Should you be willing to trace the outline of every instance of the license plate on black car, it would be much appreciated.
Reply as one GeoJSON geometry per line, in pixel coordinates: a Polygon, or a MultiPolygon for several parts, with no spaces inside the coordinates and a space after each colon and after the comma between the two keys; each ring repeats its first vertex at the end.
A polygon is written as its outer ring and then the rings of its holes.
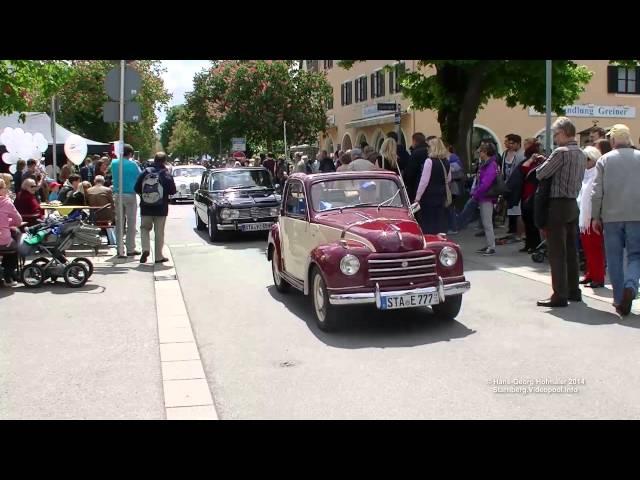
{"type": "Polygon", "coordinates": [[[269,230],[271,227],[272,223],[270,222],[259,222],[261,223],[241,224],[239,225],[239,229],[242,231],[258,231],[269,230]]]}

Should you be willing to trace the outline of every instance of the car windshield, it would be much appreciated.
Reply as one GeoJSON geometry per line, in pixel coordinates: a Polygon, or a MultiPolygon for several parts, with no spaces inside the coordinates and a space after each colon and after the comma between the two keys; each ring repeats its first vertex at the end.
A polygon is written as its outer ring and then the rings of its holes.
{"type": "Polygon", "coordinates": [[[364,206],[378,206],[378,205],[402,208],[406,207],[404,198],[399,192],[399,185],[391,179],[369,178],[361,178],[352,180],[338,180],[324,181],[313,184],[311,188],[311,199],[314,210],[320,212],[335,209],[364,206]]]}
{"type": "Polygon", "coordinates": [[[240,189],[259,188],[274,188],[269,173],[265,170],[230,170],[228,171],[218,172],[213,174],[213,183],[212,190],[240,189]]]}
{"type": "Polygon", "coordinates": [[[175,177],[200,177],[205,169],[201,168],[185,168],[182,167],[178,168],[174,168],[171,174],[175,177]]]}

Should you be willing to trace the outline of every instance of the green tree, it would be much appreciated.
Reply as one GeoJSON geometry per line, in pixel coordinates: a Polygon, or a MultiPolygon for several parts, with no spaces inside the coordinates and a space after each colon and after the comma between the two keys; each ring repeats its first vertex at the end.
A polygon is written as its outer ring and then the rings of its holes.
{"type": "MultiPolygon", "coordinates": [[[[443,139],[456,147],[456,151],[468,162],[471,157],[468,139],[478,112],[492,98],[505,100],[507,106],[513,108],[519,105],[523,108],[534,107],[539,111],[545,111],[545,60],[418,60],[416,71],[406,71],[399,79],[404,97],[410,100],[412,108],[419,110],[436,109],[443,139]]],[[[593,74],[586,67],[569,60],[553,60],[552,107],[556,113],[563,113],[562,108],[577,100],[593,74]]],[[[346,60],[338,63],[345,68],[350,68],[356,61],[346,60]]]]}
{"type": "Polygon", "coordinates": [[[167,110],[167,114],[164,122],[159,126],[160,141],[164,149],[168,149],[169,141],[170,141],[173,129],[177,122],[179,117],[185,110],[185,105],[176,105],[171,107],[167,110]]]}
{"type": "Polygon", "coordinates": [[[184,117],[179,117],[175,123],[170,140],[168,143],[168,152],[175,157],[188,157],[200,155],[206,153],[210,150],[210,142],[184,117]]]}
{"type": "Polygon", "coordinates": [[[283,138],[283,123],[287,121],[287,133],[290,144],[316,140],[317,133],[326,129],[326,105],[333,92],[324,75],[295,69],[292,61],[260,61],[230,61],[220,62],[194,76],[194,91],[187,94],[187,109],[195,127],[204,135],[210,138],[218,138],[226,146],[232,136],[245,137],[248,143],[254,145],[265,144],[267,149],[272,149],[275,142],[283,138]]]}
{"type": "MultiPolygon", "coordinates": [[[[57,121],[67,129],[96,141],[109,142],[118,138],[118,124],[105,123],[103,119],[103,104],[109,100],[104,87],[105,75],[115,66],[115,62],[104,60],[76,60],[70,62],[71,72],[70,76],[58,92],[62,108],[57,115],[57,121]]],[[[140,74],[142,81],[141,89],[135,100],[141,104],[141,114],[142,120],[138,123],[125,123],[125,141],[141,152],[142,158],[151,156],[155,141],[156,110],[167,104],[171,97],[164,85],[161,75],[164,70],[159,61],[149,60],[138,60],[130,64],[140,74]]],[[[42,111],[47,111],[47,98],[39,95],[37,103],[42,111]]]]}
{"type": "Polygon", "coordinates": [[[0,60],[0,114],[7,114],[32,110],[35,98],[39,97],[50,102],[51,96],[59,90],[68,80],[72,72],[69,62],[55,61],[9,60],[0,60]]]}

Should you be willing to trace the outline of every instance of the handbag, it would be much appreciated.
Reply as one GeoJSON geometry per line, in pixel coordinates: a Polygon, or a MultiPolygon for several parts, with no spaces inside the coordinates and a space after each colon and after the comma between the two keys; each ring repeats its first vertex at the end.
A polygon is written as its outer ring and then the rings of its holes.
{"type": "Polygon", "coordinates": [[[446,169],[441,159],[440,158],[440,162],[442,166],[443,170],[444,181],[446,194],[445,207],[445,208],[449,207],[452,203],[452,195],[450,187],[448,182],[446,169]]]}
{"type": "Polygon", "coordinates": [[[502,172],[499,171],[494,181],[488,191],[486,195],[490,197],[496,197],[507,194],[510,190],[505,181],[503,177],[502,172]]]}
{"type": "Polygon", "coordinates": [[[534,223],[538,229],[543,229],[547,226],[549,214],[549,203],[551,188],[552,177],[539,181],[534,197],[533,203],[534,211],[534,223]]]}

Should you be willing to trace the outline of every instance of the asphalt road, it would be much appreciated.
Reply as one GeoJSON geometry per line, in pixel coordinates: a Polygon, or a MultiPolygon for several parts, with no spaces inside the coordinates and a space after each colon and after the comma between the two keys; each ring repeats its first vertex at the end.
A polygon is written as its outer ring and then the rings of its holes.
{"type": "MultiPolygon", "coordinates": [[[[547,297],[550,289],[539,272],[516,274],[505,271],[514,262],[531,263],[526,257],[514,257],[515,246],[501,247],[496,257],[486,258],[469,253],[465,256],[466,273],[473,286],[464,299],[463,308],[456,321],[437,320],[427,308],[383,313],[370,308],[345,308],[341,330],[327,335],[316,328],[309,300],[299,293],[279,294],[272,285],[270,266],[265,257],[266,235],[241,236],[218,244],[210,244],[204,233],[196,232],[192,205],[172,206],[166,234],[209,383],[220,419],[471,419],[640,418],[640,404],[636,401],[640,387],[640,317],[617,319],[607,301],[590,299],[565,309],[539,309],[534,300],[547,297]],[[539,391],[553,386],[549,382],[560,383],[577,391],[570,393],[539,391]]],[[[475,251],[480,241],[468,235],[460,240],[466,253],[475,251]]]]}

